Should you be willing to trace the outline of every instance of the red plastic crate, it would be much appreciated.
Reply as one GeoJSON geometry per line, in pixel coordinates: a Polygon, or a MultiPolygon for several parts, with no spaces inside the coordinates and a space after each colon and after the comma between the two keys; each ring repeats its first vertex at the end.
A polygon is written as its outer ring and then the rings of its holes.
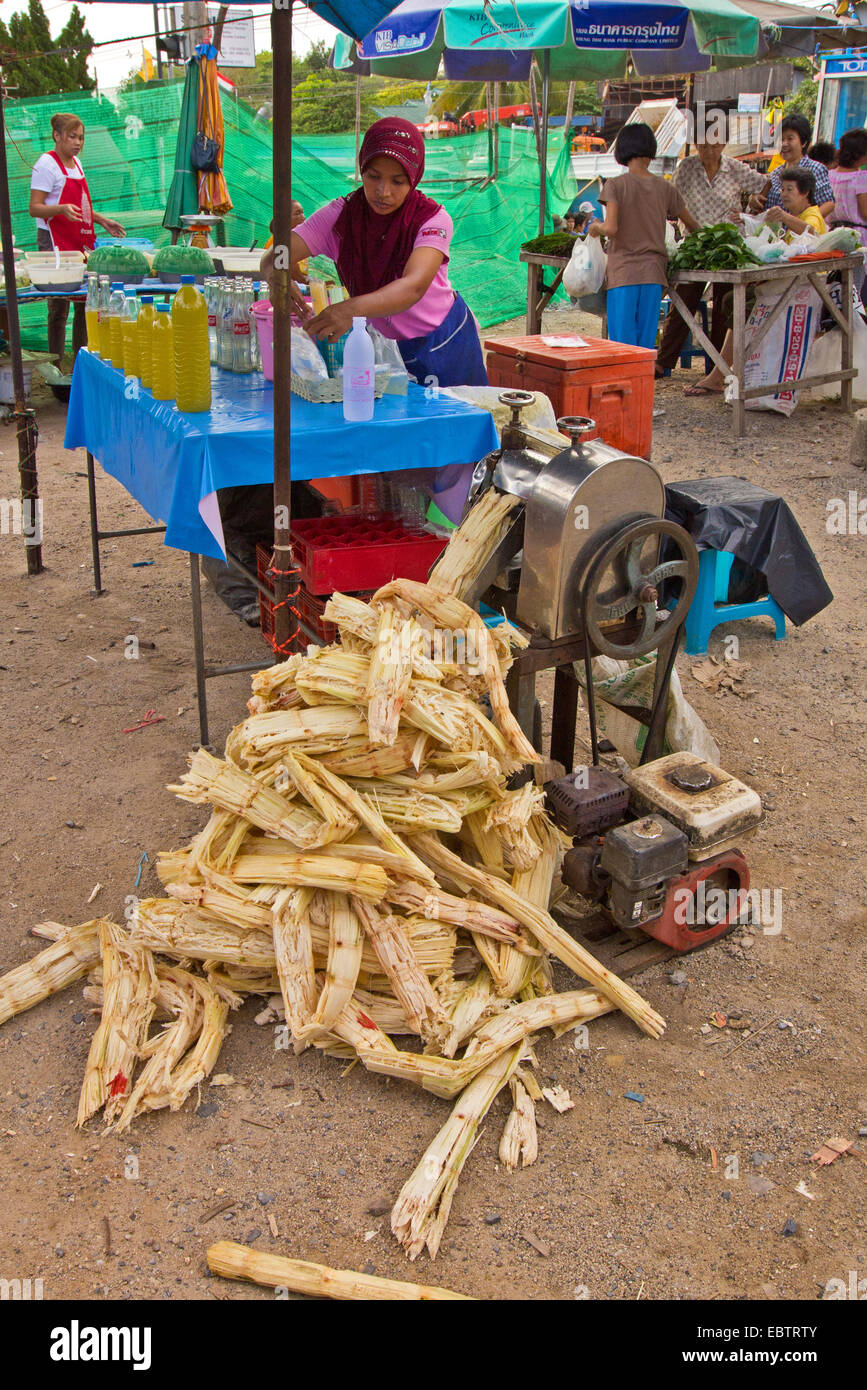
{"type": "Polygon", "coordinates": [[[411,532],[397,520],[387,517],[374,522],[355,517],[330,516],[319,518],[300,519],[291,526],[293,554],[308,593],[312,595],[329,595],[335,591],[350,593],[375,590],[395,578],[406,578],[426,582],[430,568],[447,545],[447,538],[411,532]]]}
{"type": "MultiPolygon", "coordinates": [[[[290,646],[290,652],[304,652],[313,640],[322,645],[329,645],[337,639],[338,630],[335,624],[323,620],[327,599],[321,599],[311,594],[302,584],[294,601],[294,608],[307,631],[302,628],[290,646]]],[[[274,605],[260,592],[259,600],[261,631],[266,637],[274,633],[274,605]]],[[[269,575],[270,553],[261,546],[257,546],[257,572],[259,580],[273,593],[273,585],[269,575]]],[[[366,601],[372,596],[373,590],[354,595],[366,601]]]]}

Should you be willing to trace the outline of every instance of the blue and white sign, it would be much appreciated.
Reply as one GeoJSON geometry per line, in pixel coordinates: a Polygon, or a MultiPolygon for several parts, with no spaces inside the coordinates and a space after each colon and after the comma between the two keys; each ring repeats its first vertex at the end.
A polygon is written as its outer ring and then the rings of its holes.
{"type": "Polygon", "coordinates": [[[366,60],[401,55],[409,55],[426,51],[434,43],[441,20],[442,5],[416,4],[401,5],[397,11],[390,14],[370,33],[365,36],[359,47],[359,55],[366,60]]]}
{"type": "Polygon", "coordinates": [[[825,68],[826,76],[867,76],[867,58],[852,57],[850,58],[831,58],[826,61],[825,68]]]}
{"type": "Polygon", "coordinates": [[[653,7],[653,19],[649,18],[647,4],[619,4],[615,7],[608,3],[595,4],[593,0],[586,0],[585,4],[573,2],[571,8],[572,26],[575,45],[580,48],[617,49],[673,49],[683,47],[690,11],[682,5],[653,7]]]}

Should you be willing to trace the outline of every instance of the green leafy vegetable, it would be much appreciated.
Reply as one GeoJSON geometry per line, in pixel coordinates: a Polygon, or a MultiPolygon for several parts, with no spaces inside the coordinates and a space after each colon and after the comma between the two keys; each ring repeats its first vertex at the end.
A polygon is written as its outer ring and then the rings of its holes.
{"type": "Polygon", "coordinates": [[[121,245],[111,245],[96,248],[89,253],[87,260],[87,271],[92,273],[115,275],[136,279],[146,278],[150,273],[147,259],[139,249],[121,245]]]}
{"type": "Polygon", "coordinates": [[[742,236],[731,223],[719,223],[690,234],[682,241],[669,262],[669,271],[693,269],[718,270],[750,267],[762,263],[747,247],[742,236]]]}
{"type": "Polygon", "coordinates": [[[154,275],[165,274],[213,275],[215,271],[214,263],[208,252],[202,248],[178,244],[173,246],[164,246],[156,253],[153,263],[154,275]]]}
{"type": "Polygon", "coordinates": [[[570,258],[575,244],[575,237],[569,233],[559,232],[555,232],[538,236],[522,244],[522,249],[534,253],[570,258]]]}

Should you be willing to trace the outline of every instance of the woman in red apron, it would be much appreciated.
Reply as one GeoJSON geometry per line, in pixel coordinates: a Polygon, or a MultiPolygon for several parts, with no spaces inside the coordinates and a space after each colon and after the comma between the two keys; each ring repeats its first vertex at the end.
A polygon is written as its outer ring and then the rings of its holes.
{"type": "MultiPolygon", "coordinates": [[[[84,144],[84,128],[80,119],[73,114],[57,113],[50,119],[55,148],[39,158],[32,173],[29,212],[37,221],[37,246],[40,251],[91,251],[95,244],[94,224],[101,225],[112,237],[126,234],[120,224],[93,212],[86,179],[78,157],[84,144]]],[[[64,352],[70,299],[56,297],[49,299],[48,326],[49,351],[61,358],[64,352]]],[[[77,352],[87,339],[83,300],[76,300],[73,327],[73,351],[77,352]]]]}

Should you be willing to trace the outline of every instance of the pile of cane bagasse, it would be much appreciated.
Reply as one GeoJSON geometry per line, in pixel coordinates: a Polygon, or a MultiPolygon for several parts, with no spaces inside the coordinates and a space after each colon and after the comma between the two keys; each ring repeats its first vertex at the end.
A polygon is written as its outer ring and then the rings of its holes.
{"type": "Polygon", "coordinates": [[[211,809],[208,823],[186,848],[161,854],[158,867],[166,897],[139,902],[127,927],[102,919],[70,928],[42,925],[53,945],[0,980],[0,1023],[86,973],[102,1012],[89,1053],[77,1116],[81,1125],[102,1109],[106,1124],[124,1131],[142,1111],[179,1107],[216,1065],[230,1013],[250,994],[278,997],[297,1053],[312,1046],[457,1102],[393,1205],[392,1230],[411,1258],[439,1247],[459,1176],[483,1119],[499,1090],[510,1085],[513,1105],[499,1146],[508,1169],[536,1158],[535,1103],[544,1095],[559,1109],[571,1104],[565,1091],[541,1090],[531,1071],[535,1036],[546,1027],[561,1032],[619,1007],[651,1036],[660,1036],[665,1023],[636,992],[607,971],[552,919],[547,909],[565,841],[544,810],[542,792],[533,781],[509,791],[510,774],[540,760],[509,710],[503,678],[523,637],[506,622],[490,631],[458,595],[502,534],[515,500],[488,493],[450,544],[427,585],[399,579],[380,590],[369,604],[335,593],[325,614],[339,629],[338,643],[299,655],[255,675],[249,717],[230,732],[222,760],[200,748],[174,793],[211,809]],[[563,961],[589,987],[554,993],[550,957],[563,961]]]}

